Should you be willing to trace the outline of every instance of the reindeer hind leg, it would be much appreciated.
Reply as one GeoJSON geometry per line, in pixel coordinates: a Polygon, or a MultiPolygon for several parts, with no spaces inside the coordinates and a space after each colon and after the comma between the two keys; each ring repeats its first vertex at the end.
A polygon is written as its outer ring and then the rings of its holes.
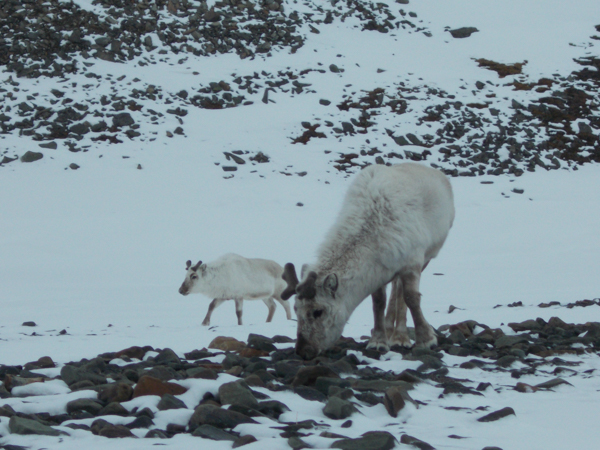
{"type": "Polygon", "coordinates": [[[276,309],[276,305],[272,297],[268,297],[270,298],[264,298],[263,301],[265,303],[268,308],[268,314],[266,322],[271,322],[276,309]]]}

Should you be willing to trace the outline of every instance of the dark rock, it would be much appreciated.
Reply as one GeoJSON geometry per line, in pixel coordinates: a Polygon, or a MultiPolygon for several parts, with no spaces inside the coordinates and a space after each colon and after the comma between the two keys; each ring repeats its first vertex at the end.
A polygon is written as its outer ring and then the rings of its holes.
{"type": "Polygon", "coordinates": [[[570,386],[574,386],[572,384],[563,379],[559,377],[548,381],[535,385],[536,388],[541,389],[550,389],[560,385],[565,384],[570,386]]]}
{"type": "Polygon", "coordinates": [[[131,422],[125,425],[126,427],[130,429],[145,428],[149,428],[149,427],[154,425],[154,424],[153,420],[149,417],[145,415],[144,415],[136,417],[132,422],[131,422]]]}
{"type": "Polygon", "coordinates": [[[97,414],[99,416],[113,415],[122,416],[129,416],[129,411],[125,408],[118,402],[111,402],[101,409],[97,414]]]}
{"type": "Polygon", "coordinates": [[[163,411],[163,410],[180,409],[186,409],[187,407],[185,403],[181,400],[166,392],[161,398],[161,399],[157,405],[158,410],[163,411]]]}
{"type": "Polygon", "coordinates": [[[182,363],[180,359],[173,350],[169,348],[165,348],[157,354],[154,358],[155,364],[160,365],[160,364],[165,365],[171,364],[173,363],[178,364],[182,363]]]}
{"type": "Polygon", "coordinates": [[[228,382],[230,383],[225,383],[219,386],[219,398],[222,405],[228,405],[228,404],[245,406],[256,409],[258,405],[258,402],[248,387],[239,382],[228,382]]]}
{"type": "Polygon", "coordinates": [[[187,369],[186,372],[189,378],[208,379],[216,380],[218,377],[218,373],[211,369],[203,367],[199,367],[195,368],[187,369]]]}
{"type": "Polygon", "coordinates": [[[509,415],[516,415],[514,409],[510,407],[506,407],[499,410],[493,412],[477,419],[478,422],[489,422],[496,421],[505,417],[509,415]]]}
{"type": "Polygon", "coordinates": [[[235,441],[239,438],[219,428],[207,424],[203,424],[198,427],[193,431],[192,436],[200,437],[213,440],[220,441],[235,441]]]}
{"type": "MultiPolygon", "coordinates": [[[[21,161],[22,162],[27,163],[34,162],[43,158],[43,154],[39,152],[27,151],[26,153],[22,155],[20,159],[21,161]]],[[[23,325],[26,326],[36,326],[34,325],[23,325]]]]}
{"type": "Polygon", "coordinates": [[[52,141],[52,142],[37,144],[42,148],[55,150],[58,147],[56,142],[52,141]]]}
{"type": "Polygon", "coordinates": [[[103,407],[98,401],[91,399],[85,398],[81,398],[68,402],[66,406],[67,413],[70,414],[81,411],[85,411],[88,412],[94,416],[98,414],[103,407]]]}
{"type": "Polygon", "coordinates": [[[401,436],[400,442],[403,444],[410,445],[414,447],[416,447],[421,450],[435,450],[435,448],[429,444],[423,441],[411,436],[405,434],[401,436]]]}
{"type": "Polygon", "coordinates": [[[132,398],[133,394],[133,389],[130,384],[125,383],[121,382],[111,384],[107,387],[100,390],[98,394],[98,399],[106,403],[119,402],[123,402],[128,401],[132,398]]]}
{"type": "Polygon", "coordinates": [[[264,336],[256,334],[249,334],[247,342],[249,347],[268,352],[276,351],[277,349],[273,343],[273,340],[264,336]]]}
{"type": "Polygon", "coordinates": [[[112,118],[113,126],[118,127],[129,126],[134,124],[135,122],[134,120],[129,113],[123,112],[125,113],[120,113],[113,116],[112,118]]]}
{"type": "Polygon", "coordinates": [[[308,366],[300,369],[292,381],[291,385],[295,387],[298,386],[313,386],[318,378],[321,377],[340,378],[334,371],[327,367],[323,366],[308,366]]]}
{"type": "Polygon", "coordinates": [[[330,419],[338,420],[345,419],[349,417],[354,413],[358,411],[354,405],[350,402],[342,399],[338,397],[331,397],[327,402],[322,412],[330,419]]]}
{"type": "Polygon", "coordinates": [[[256,409],[267,416],[272,418],[278,420],[280,415],[291,410],[285,404],[279,401],[275,400],[266,400],[268,401],[263,401],[259,403],[256,409]]]}
{"type": "Polygon", "coordinates": [[[242,414],[224,409],[213,405],[205,404],[197,407],[189,422],[189,428],[192,432],[199,426],[205,424],[211,425],[220,428],[233,428],[242,423],[257,423],[256,421],[242,414]]]}
{"type": "Polygon", "coordinates": [[[38,435],[57,436],[62,435],[60,431],[39,422],[38,421],[20,417],[15,415],[10,418],[8,425],[9,431],[14,434],[25,435],[38,435]]]}
{"type": "Polygon", "coordinates": [[[99,430],[98,435],[109,438],[122,438],[131,437],[136,438],[137,436],[132,433],[130,429],[122,425],[118,425],[108,424],[99,430]]]}
{"type": "Polygon", "coordinates": [[[461,28],[456,29],[452,30],[449,30],[453,38],[465,38],[470,37],[472,33],[480,31],[477,28],[473,27],[463,27],[461,28]]]}
{"type": "Polygon", "coordinates": [[[64,365],[61,370],[61,377],[64,382],[69,386],[79,382],[86,381],[93,383],[94,385],[98,385],[107,384],[106,378],[102,376],[92,372],[87,371],[81,368],[71,365],[64,365]]]}
{"type": "Polygon", "coordinates": [[[169,437],[162,431],[158,429],[155,429],[148,431],[144,438],[151,438],[168,439],[169,437]]]}
{"type": "Polygon", "coordinates": [[[404,398],[407,394],[405,389],[401,387],[394,387],[386,390],[384,397],[383,402],[386,409],[390,415],[395,418],[398,414],[401,409],[403,409],[406,403],[404,398]]]}
{"type": "Polygon", "coordinates": [[[292,436],[288,438],[288,445],[294,450],[299,450],[307,448],[312,448],[310,445],[298,437],[296,436],[292,436]]]}
{"type": "Polygon", "coordinates": [[[298,386],[294,388],[294,392],[301,397],[306,400],[323,402],[327,401],[327,396],[320,391],[316,389],[310,387],[304,386],[298,386]]]}
{"type": "Polygon", "coordinates": [[[354,439],[344,439],[336,441],[330,447],[345,450],[390,450],[394,448],[396,444],[396,440],[393,435],[388,432],[382,431],[370,431],[362,435],[362,437],[354,439]]]}
{"type": "Polygon", "coordinates": [[[245,435],[240,437],[233,443],[232,448],[237,448],[257,441],[257,440],[254,436],[250,435],[245,435]]]}

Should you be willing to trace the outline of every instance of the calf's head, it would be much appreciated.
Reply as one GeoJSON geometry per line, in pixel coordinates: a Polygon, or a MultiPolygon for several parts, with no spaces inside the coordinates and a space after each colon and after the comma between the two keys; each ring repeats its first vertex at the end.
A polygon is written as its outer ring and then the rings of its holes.
{"type": "Polygon", "coordinates": [[[344,307],[343,302],[337,301],[335,297],[338,286],[338,277],[332,273],[319,280],[316,272],[310,271],[303,277],[303,281],[299,283],[293,264],[289,263],[284,267],[283,279],[289,284],[280,296],[285,300],[296,293],[296,299],[294,307],[298,322],[296,353],[305,359],[312,359],[324,350],[331,347],[342,334],[346,319],[343,313],[344,307]]]}
{"type": "Polygon", "coordinates": [[[202,264],[202,261],[199,261],[196,265],[192,266],[192,263],[189,259],[186,263],[186,275],[184,281],[179,289],[179,293],[183,295],[187,295],[193,291],[194,287],[198,282],[198,281],[203,275],[206,269],[206,264],[202,264]]]}

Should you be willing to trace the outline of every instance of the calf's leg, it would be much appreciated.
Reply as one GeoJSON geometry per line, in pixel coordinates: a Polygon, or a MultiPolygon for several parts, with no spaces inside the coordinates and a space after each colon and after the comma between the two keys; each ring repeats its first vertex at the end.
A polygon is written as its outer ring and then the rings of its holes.
{"type": "Polygon", "coordinates": [[[411,347],[411,342],[408,333],[406,320],[407,306],[404,297],[403,283],[400,276],[396,276],[392,282],[391,294],[386,315],[386,330],[389,346],[398,345],[405,347],[411,347]]]}
{"type": "Polygon", "coordinates": [[[238,325],[242,325],[243,302],[243,298],[237,298],[236,297],[235,302],[236,313],[238,321],[238,325]]]}
{"type": "Polygon", "coordinates": [[[276,309],[276,305],[273,299],[274,298],[267,298],[263,299],[264,304],[265,303],[269,310],[266,322],[271,322],[272,319],[276,309]]]}
{"type": "Polygon", "coordinates": [[[212,301],[209,305],[209,307],[206,316],[203,321],[202,324],[204,326],[209,326],[212,313],[217,307],[227,300],[227,299],[214,298],[212,301]]]}

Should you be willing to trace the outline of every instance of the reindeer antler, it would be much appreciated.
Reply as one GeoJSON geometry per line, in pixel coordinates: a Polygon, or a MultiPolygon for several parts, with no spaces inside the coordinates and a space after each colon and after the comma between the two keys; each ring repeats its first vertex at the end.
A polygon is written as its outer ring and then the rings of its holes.
{"type": "Polygon", "coordinates": [[[288,300],[292,295],[296,294],[296,288],[299,283],[299,281],[296,274],[295,267],[292,263],[287,263],[284,267],[284,271],[281,278],[287,282],[287,286],[284,290],[280,295],[283,300],[288,300]]]}

